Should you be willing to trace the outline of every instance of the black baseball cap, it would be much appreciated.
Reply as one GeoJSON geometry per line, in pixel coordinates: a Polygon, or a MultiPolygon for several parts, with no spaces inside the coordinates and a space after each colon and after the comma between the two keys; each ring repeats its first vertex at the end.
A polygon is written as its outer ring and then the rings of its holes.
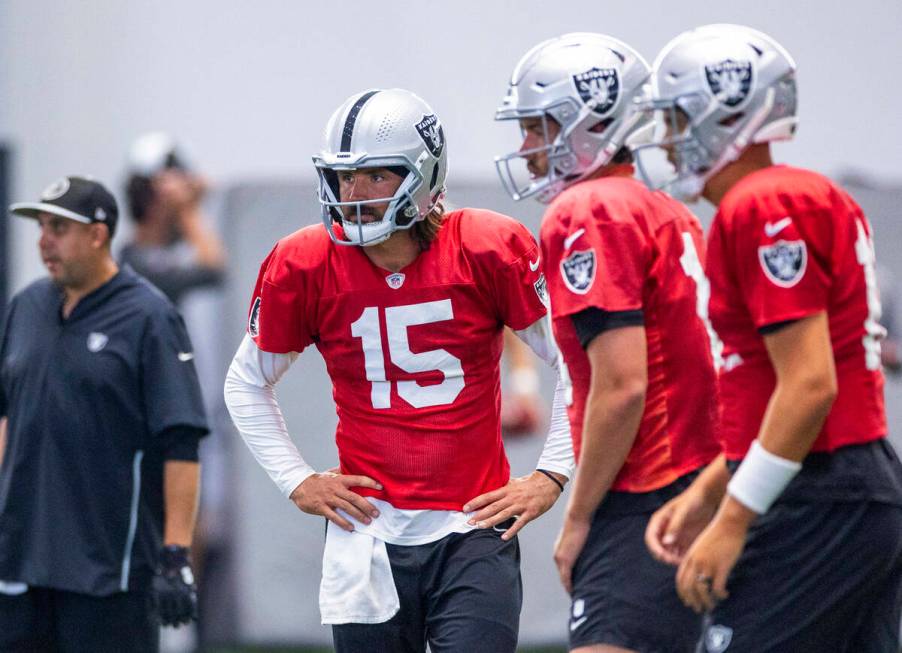
{"type": "Polygon", "coordinates": [[[9,208],[10,212],[17,215],[35,219],[42,213],[48,213],[87,224],[99,222],[107,225],[111,239],[115,232],[118,216],[118,207],[114,196],[100,183],[90,178],[75,176],[65,176],[54,182],[43,191],[38,202],[25,202],[12,204],[9,208]]]}

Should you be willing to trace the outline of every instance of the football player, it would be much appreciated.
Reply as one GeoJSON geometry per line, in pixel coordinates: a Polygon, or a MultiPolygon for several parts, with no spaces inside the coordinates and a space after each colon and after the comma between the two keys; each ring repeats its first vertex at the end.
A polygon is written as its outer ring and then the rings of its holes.
{"type": "Polygon", "coordinates": [[[501,440],[499,362],[505,324],[542,357],[556,366],[557,355],[546,318],[545,287],[537,244],[527,229],[511,218],[476,208],[446,212],[442,205],[447,167],[447,145],[441,121],[422,99],[402,89],[359,92],[343,103],[327,123],[324,150],[315,157],[323,224],[304,228],[280,240],[262,265],[251,305],[247,334],[234,359],[226,381],[226,399],[236,425],[255,456],[286,495],[303,511],[328,519],[320,599],[323,622],[331,625],[337,651],[426,651],[498,652],[516,650],[521,592],[517,531],[552,506],[572,471],[572,453],[562,379],[556,393],[549,437],[535,473],[512,479],[501,440]],[[338,418],[336,437],[341,468],[336,472],[318,473],[303,460],[287,431],[272,389],[301,351],[313,343],[324,357],[332,383],[338,418]]]}
{"type": "Polygon", "coordinates": [[[687,491],[658,511],[649,524],[647,543],[659,559],[679,564],[677,583],[681,598],[697,611],[709,611],[703,651],[897,651],[902,587],[902,469],[887,441],[880,356],[880,302],[876,285],[874,247],[868,221],[850,195],[827,178],[811,171],[773,163],[769,142],[792,138],[797,124],[795,62],[771,37],[743,26],[713,25],[686,32],[667,44],[654,63],[650,109],[656,110],[665,128],[660,141],[674,167],[668,187],[688,200],[701,196],[718,208],[708,239],[707,273],[711,284],[710,318],[723,343],[723,366],[720,378],[723,446],[731,475],[719,459],[687,491]]]}
{"type": "Polygon", "coordinates": [[[569,629],[571,650],[583,652],[646,651],[689,651],[697,640],[702,621],[681,603],[673,587],[673,569],[651,557],[642,543],[647,521],[655,510],[690,484],[696,473],[719,454],[714,432],[716,412],[715,372],[705,320],[707,283],[702,274],[703,240],[700,222],[681,205],[663,193],[650,191],[634,177],[628,141],[640,136],[649,122],[634,101],[649,77],[649,66],[635,50],[620,41],[604,35],[581,33],[557,37],[535,46],[518,62],[496,119],[517,121],[524,137],[519,151],[495,160],[504,185],[515,199],[532,196],[549,203],[541,228],[541,246],[549,290],[554,333],[574,387],[569,414],[579,466],[554,555],[563,585],[572,597],[569,629]]]}

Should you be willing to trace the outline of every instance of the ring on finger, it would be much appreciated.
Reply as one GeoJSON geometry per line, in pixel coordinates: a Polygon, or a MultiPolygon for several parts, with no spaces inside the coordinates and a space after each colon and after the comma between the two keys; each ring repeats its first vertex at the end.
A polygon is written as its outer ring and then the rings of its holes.
{"type": "Polygon", "coordinates": [[[709,593],[713,591],[713,577],[702,573],[696,575],[696,582],[704,586],[709,593]]]}

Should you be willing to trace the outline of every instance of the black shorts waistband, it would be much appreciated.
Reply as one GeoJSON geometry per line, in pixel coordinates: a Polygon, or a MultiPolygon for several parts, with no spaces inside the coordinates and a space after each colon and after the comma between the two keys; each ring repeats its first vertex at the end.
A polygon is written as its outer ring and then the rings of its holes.
{"type": "Polygon", "coordinates": [[[704,467],[704,466],[678,478],[671,483],[661,488],[647,492],[641,492],[609,491],[595,513],[596,517],[610,517],[653,512],[669,500],[683,492],[692,482],[704,467]]]}
{"type": "MultiPolygon", "coordinates": [[[[895,451],[885,437],[870,442],[845,446],[830,452],[810,452],[803,461],[802,470],[793,478],[778,501],[875,501],[902,505],[902,466],[895,451]]],[[[727,465],[731,473],[735,473],[742,460],[728,460],[727,465]]]]}

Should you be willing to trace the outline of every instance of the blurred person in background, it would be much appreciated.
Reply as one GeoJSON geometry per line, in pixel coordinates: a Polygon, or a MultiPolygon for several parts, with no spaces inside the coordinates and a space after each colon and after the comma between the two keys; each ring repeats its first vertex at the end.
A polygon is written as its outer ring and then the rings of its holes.
{"type": "Polygon", "coordinates": [[[555,336],[573,386],[569,412],[578,466],[554,555],[562,583],[571,597],[570,650],[588,653],[691,651],[698,638],[702,620],[682,604],[673,587],[673,568],[652,558],[642,542],[651,513],[683,490],[719,452],[714,430],[717,411],[714,368],[705,301],[708,285],[702,273],[704,246],[701,224],[687,209],[664,193],[650,191],[635,178],[628,142],[648,124],[635,103],[649,76],[649,65],[631,47],[609,36],[579,32],[544,41],[526,53],[514,69],[506,96],[495,119],[517,121],[523,138],[520,150],[496,159],[501,180],[514,199],[533,196],[549,204],[542,221],[541,238],[555,336]]]}
{"type": "Polygon", "coordinates": [[[128,153],[125,193],[134,228],[132,240],[120,250],[119,259],[156,285],[177,307],[184,317],[188,331],[195,343],[195,360],[207,413],[210,417],[211,435],[202,441],[203,486],[194,546],[192,551],[197,575],[201,580],[196,642],[188,642],[186,632],[166,633],[163,649],[176,650],[234,641],[237,606],[234,597],[229,541],[231,472],[229,446],[231,427],[220,389],[224,366],[218,330],[225,274],[226,252],[211,215],[204,212],[211,185],[197,172],[174,137],[166,132],[156,131],[143,134],[134,141],[128,153]]]}
{"type": "Polygon", "coordinates": [[[646,535],[650,549],[662,560],[678,565],[677,588],[686,605],[706,614],[707,625],[699,651],[895,653],[898,649],[902,586],[902,466],[887,441],[880,342],[883,332],[871,225],[854,200],[838,185],[816,172],[773,163],[770,142],[792,138],[797,124],[796,66],[790,55],[771,37],[741,25],[710,25],[683,33],[666,45],[655,61],[648,109],[655,111],[662,127],[656,146],[665,149],[673,169],[666,187],[690,202],[701,196],[718,208],[708,236],[707,274],[711,284],[710,316],[724,347],[719,385],[722,408],[721,434],[727,466],[720,457],[686,491],[655,514],[646,535]]]}
{"type": "Polygon", "coordinates": [[[325,149],[313,159],[319,175],[324,224],[306,227],[282,239],[264,261],[251,302],[247,331],[226,378],[225,396],[235,424],[258,461],[300,510],[328,519],[320,597],[322,622],[331,625],[338,652],[376,651],[435,652],[504,653],[516,650],[522,594],[518,530],[553,506],[572,470],[572,450],[564,403],[566,388],[562,377],[556,390],[549,435],[535,472],[512,479],[501,438],[499,361],[505,324],[547,363],[557,366],[557,355],[548,326],[538,246],[526,228],[511,218],[480,209],[443,210],[448,149],[441,121],[424,101],[406,90],[395,89],[361,92],[344,101],[327,124],[325,149]],[[313,343],[323,356],[332,382],[338,417],[336,437],[340,468],[320,474],[304,461],[288,434],[273,388],[301,352],[313,343]]]}
{"type": "Polygon", "coordinates": [[[221,285],[225,266],[225,251],[220,238],[210,225],[210,220],[203,214],[202,203],[208,187],[206,180],[189,168],[171,136],[163,132],[151,132],[141,136],[133,143],[129,156],[129,173],[125,189],[130,212],[135,225],[133,240],[122,248],[119,259],[150,280],[177,305],[186,293],[199,287],[221,285]]]}
{"type": "Polygon", "coordinates": [[[509,328],[504,329],[504,339],[503,361],[505,369],[502,397],[501,422],[502,433],[505,438],[519,438],[536,433],[545,415],[543,408],[546,400],[540,395],[540,380],[536,364],[536,358],[527,345],[509,328]]]}
{"type": "Polygon", "coordinates": [[[167,299],[127,266],[119,268],[109,251],[119,215],[115,199],[99,182],[70,175],[45,189],[39,201],[11,205],[11,213],[36,220],[40,230],[39,250],[49,275],[25,288],[9,304],[0,333],[0,432],[5,433],[0,470],[0,648],[4,651],[152,652],[159,649],[159,625],[182,625],[196,618],[196,591],[189,557],[199,488],[198,441],[208,430],[193,360],[193,350],[179,314],[167,299]]]}

